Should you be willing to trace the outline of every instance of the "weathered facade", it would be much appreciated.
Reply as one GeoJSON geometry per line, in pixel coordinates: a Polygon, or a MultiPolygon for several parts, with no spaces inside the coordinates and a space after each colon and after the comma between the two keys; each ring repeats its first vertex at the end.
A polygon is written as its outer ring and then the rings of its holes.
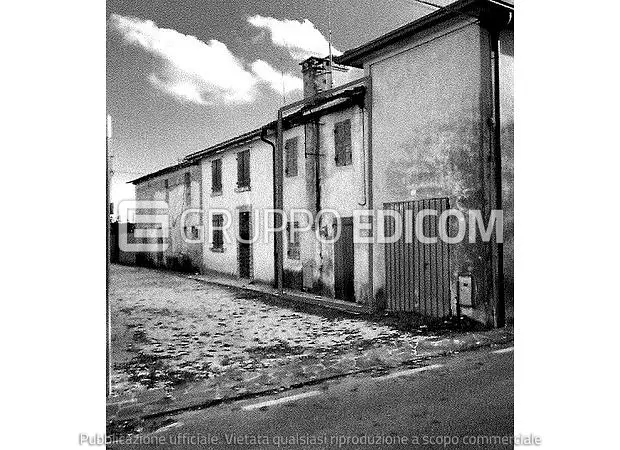
{"type": "Polygon", "coordinates": [[[203,269],[270,283],[274,282],[273,241],[260,238],[264,221],[265,211],[273,207],[273,172],[271,147],[260,139],[260,133],[257,131],[228,145],[191,156],[192,159],[199,161],[203,180],[203,192],[204,218],[206,225],[203,246],[203,269]],[[218,216],[226,215],[225,211],[229,212],[230,227],[222,245],[214,241],[213,225],[218,216]],[[251,237],[256,237],[250,244],[242,244],[235,238],[240,235],[243,222],[252,230],[251,237]],[[247,158],[249,169],[245,172],[247,179],[245,185],[240,179],[240,158],[247,158]],[[214,183],[214,169],[221,174],[219,183],[214,183]]]}
{"type": "MultiPolygon", "coordinates": [[[[202,220],[199,213],[187,213],[186,219],[182,221],[182,216],[185,212],[193,209],[200,210],[202,206],[202,176],[199,165],[190,163],[182,163],[161,170],[133,181],[136,186],[136,199],[149,201],[156,200],[162,200],[168,203],[169,207],[166,213],[168,215],[169,237],[166,241],[168,245],[164,251],[142,252],[136,255],[136,263],[144,265],[186,271],[200,271],[202,267],[202,245],[196,242],[200,239],[202,220]]],[[[147,224],[138,224],[136,228],[148,228],[147,224]]]]}
{"type": "MultiPolygon", "coordinates": [[[[425,246],[396,248],[396,254],[386,255],[387,245],[373,245],[371,267],[375,302],[395,311],[417,311],[430,308],[429,315],[443,317],[447,308],[451,315],[459,312],[484,323],[499,325],[504,323],[504,299],[512,304],[513,265],[512,84],[513,35],[512,7],[501,2],[462,0],[363,46],[347,52],[337,61],[364,69],[372,84],[370,99],[370,135],[369,160],[372,209],[418,209],[430,201],[460,210],[467,220],[469,211],[481,211],[487,224],[491,210],[503,209],[506,220],[504,231],[505,246],[480,241],[450,244],[446,254],[435,256],[439,249],[425,246]],[[448,284],[449,293],[441,288],[448,284]]],[[[431,222],[427,231],[433,233],[431,222]]]]}
{"type": "MultiPolygon", "coordinates": [[[[359,79],[333,88],[335,69],[329,59],[311,58],[303,62],[304,100],[282,107],[274,123],[186,157],[184,163],[135,181],[138,199],[168,199],[171,203],[171,219],[182,206],[184,173],[190,173],[191,203],[205,212],[195,225],[205,225],[203,244],[195,246],[177,242],[179,229],[172,233],[171,248],[164,253],[162,264],[186,257],[203,272],[215,271],[361,304],[375,310],[412,313],[438,320],[461,314],[486,324],[503,325],[506,314],[512,316],[513,278],[513,138],[512,85],[513,33],[512,6],[499,1],[462,0],[335,58],[340,79],[362,72],[359,79]],[[370,237],[385,227],[389,232],[395,224],[377,222],[378,212],[385,209],[414,214],[429,207],[441,212],[452,208],[463,213],[468,231],[473,225],[469,213],[478,210],[487,226],[492,210],[504,210],[504,244],[483,241],[478,233],[475,240],[444,244],[353,242],[353,226],[358,211],[370,212],[370,237]],[[263,227],[275,225],[273,215],[265,219],[266,210],[281,207],[288,215],[282,231],[265,235],[263,227]],[[339,241],[323,242],[316,237],[332,238],[337,229],[332,215],[317,212],[335,210],[341,218],[339,241]],[[214,230],[223,224],[220,210],[230,211],[229,241],[214,230]],[[262,237],[247,244],[235,240],[235,236],[262,237]],[[290,216],[298,209],[309,210],[310,216],[290,216]]],[[[420,224],[426,236],[437,236],[438,220],[433,216],[420,224]]],[[[453,220],[449,222],[450,236],[456,235],[460,225],[453,220]]]]}

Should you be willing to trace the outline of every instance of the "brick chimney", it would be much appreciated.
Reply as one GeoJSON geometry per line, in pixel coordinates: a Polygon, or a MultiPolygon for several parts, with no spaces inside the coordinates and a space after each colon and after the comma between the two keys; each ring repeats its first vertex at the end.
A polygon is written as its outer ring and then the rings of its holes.
{"type": "Polygon", "coordinates": [[[333,84],[332,75],[330,68],[330,62],[328,58],[324,58],[310,57],[301,63],[304,85],[304,98],[311,97],[321,92],[331,89],[333,84]]]}

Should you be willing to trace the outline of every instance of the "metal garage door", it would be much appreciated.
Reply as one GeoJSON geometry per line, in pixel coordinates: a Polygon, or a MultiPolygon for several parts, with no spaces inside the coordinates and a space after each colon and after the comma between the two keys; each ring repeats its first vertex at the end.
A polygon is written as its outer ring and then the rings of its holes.
{"type": "MultiPolygon", "coordinates": [[[[388,299],[387,309],[391,311],[400,311],[415,312],[425,316],[439,318],[451,315],[450,291],[449,246],[440,239],[436,243],[424,244],[415,239],[415,218],[418,212],[424,209],[437,210],[437,216],[426,216],[423,221],[424,236],[431,237],[438,236],[438,216],[450,207],[447,197],[414,201],[385,203],[383,208],[399,211],[403,233],[401,239],[394,243],[385,244],[386,291],[388,299]],[[406,211],[410,211],[414,219],[413,226],[405,227],[406,211]],[[409,239],[405,238],[409,233],[409,239]]],[[[394,219],[386,217],[386,235],[392,236],[395,229],[394,219]]]]}

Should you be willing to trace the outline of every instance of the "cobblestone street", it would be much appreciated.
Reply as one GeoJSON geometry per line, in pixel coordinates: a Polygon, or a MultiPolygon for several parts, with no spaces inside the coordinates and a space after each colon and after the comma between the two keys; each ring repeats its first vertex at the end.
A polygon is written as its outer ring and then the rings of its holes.
{"type": "Polygon", "coordinates": [[[417,336],[396,331],[387,326],[340,316],[320,316],[269,304],[255,294],[207,284],[188,279],[184,275],[148,269],[114,265],[111,272],[113,391],[114,395],[147,389],[176,387],[190,381],[209,379],[228,375],[244,380],[244,373],[254,373],[254,378],[259,378],[260,369],[268,369],[297,360],[312,360],[317,364],[324,365],[336,356],[351,352],[361,352],[389,342],[396,349],[404,347],[410,351],[417,344],[417,336]]]}
{"type": "Polygon", "coordinates": [[[112,265],[111,270],[110,296],[112,319],[112,394],[107,403],[108,433],[115,434],[138,432],[144,429],[145,418],[162,416],[170,412],[202,407],[233,399],[264,395],[362,372],[379,375],[397,367],[418,367],[428,364],[428,358],[486,346],[502,345],[512,341],[512,330],[429,334],[417,334],[395,329],[388,325],[313,306],[301,307],[263,293],[211,284],[182,274],[143,268],[112,265]]]}

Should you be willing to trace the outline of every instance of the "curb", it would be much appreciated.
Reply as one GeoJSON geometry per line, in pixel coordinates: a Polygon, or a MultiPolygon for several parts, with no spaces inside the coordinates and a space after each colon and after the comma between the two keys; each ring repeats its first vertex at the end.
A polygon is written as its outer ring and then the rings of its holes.
{"type": "Polygon", "coordinates": [[[187,278],[198,282],[220,286],[228,288],[240,289],[254,293],[272,296],[278,299],[289,300],[299,304],[318,306],[343,312],[355,315],[370,315],[374,312],[370,307],[350,302],[314,295],[302,295],[287,291],[279,292],[272,288],[262,289],[257,285],[248,285],[229,283],[216,279],[208,279],[190,274],[187,278]]]}

